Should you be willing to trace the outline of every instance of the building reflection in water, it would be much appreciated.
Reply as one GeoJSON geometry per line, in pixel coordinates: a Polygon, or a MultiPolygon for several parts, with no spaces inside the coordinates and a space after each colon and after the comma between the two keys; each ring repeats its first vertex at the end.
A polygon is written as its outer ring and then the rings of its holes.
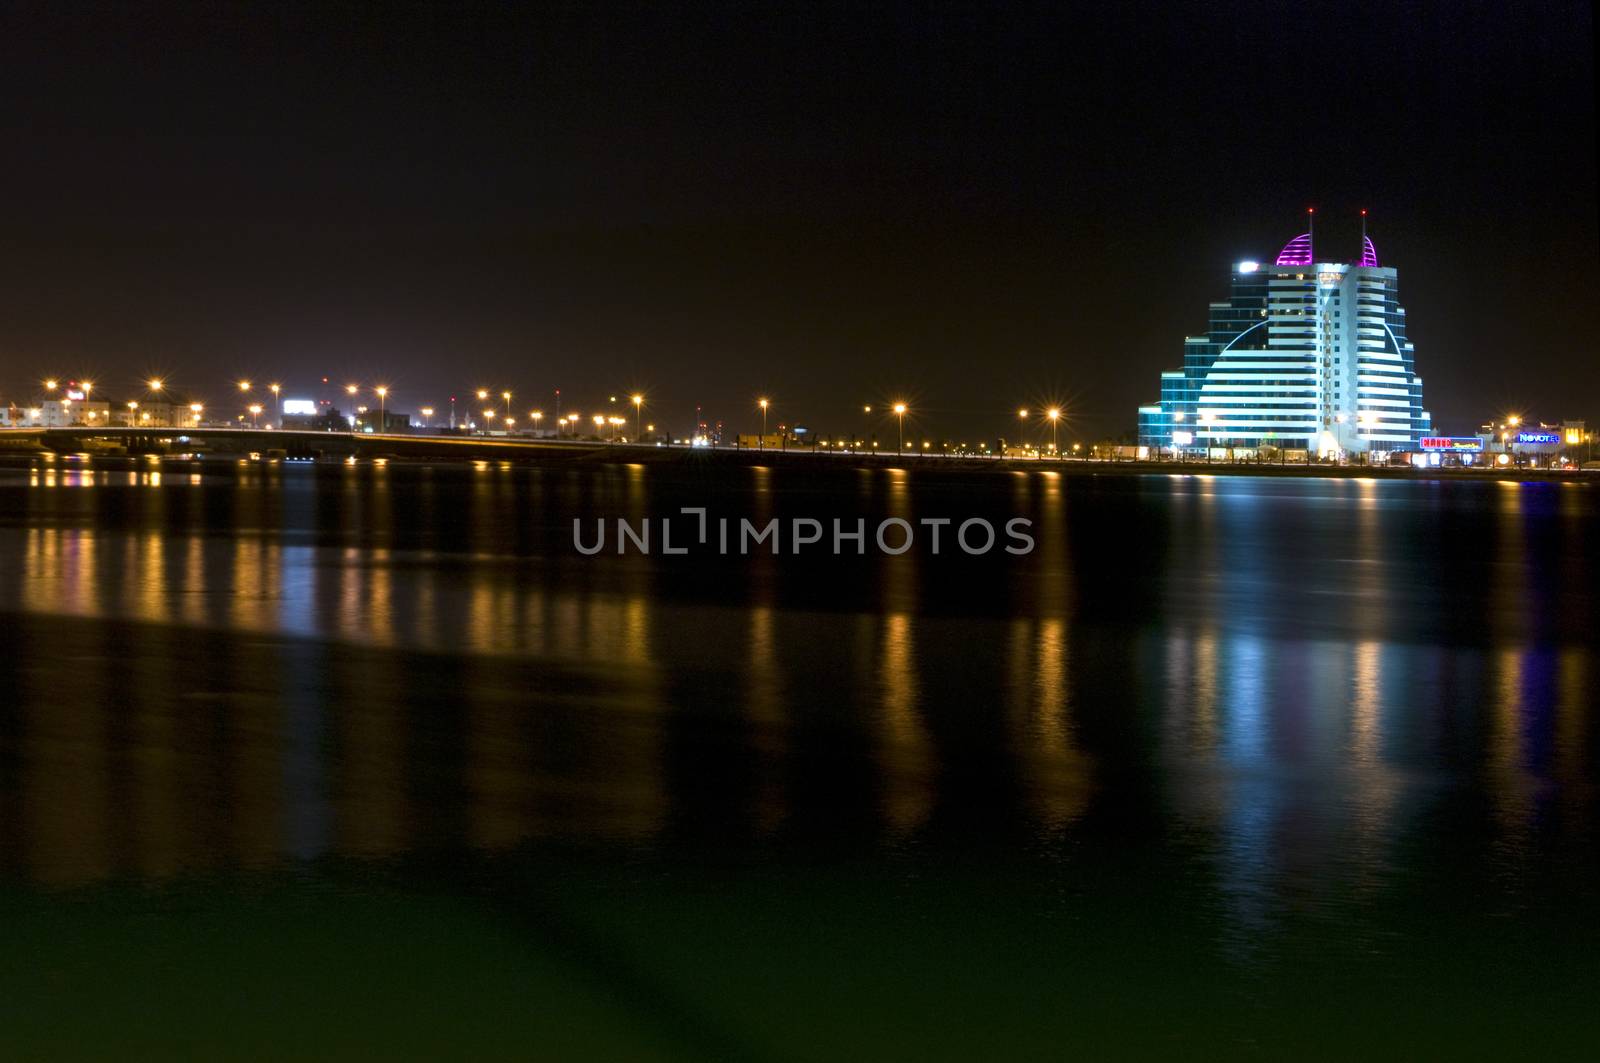
{"type": "MultiPolygon", "coordinates": [[[[878,689],[883,771],[881,780],[883,816],[890,831],[903,834],[914,830],[925,821],[931,810],[936,791],[937,759],[921,713],[921,670],[916,641],[916,613],[918,602],[916,550],[882,558],[880,565],[883,614],[880,619],[876,682],[866,686],[878,689]]],[[[898,518],[915,527],[908,472],[900,468],[883,470],[885,518],[898,518]]],[[[894,546],[902,529],[889,529],[884,540],[894,546]]]]}
{"type": "Polygon", "coordinates": [[[1035,563],[1025,570],[1030,586],[1018,589],[1020,598],[1034,607],[1019,610],[1010,622],[1007,671],[1013,755],[1021,769],[1032,807],[1047,835],[1059,832],[1083,814],[1090,792],[1090,762],[1076,744],[1072,717],[1071,632],[1072,601],[1071,558],[1065,497],[1060,474],[1052,472],[1016,476],[1014,488],[1019,494],[1016,509],[1034,514],[1035,563]]]}
{"type": "MultiPolygon", "coordinates": [[[[3,667],[11,697],[0,779],[1,860],[52,886],[339,856],[386,858],[440,845],[499,851],[551,835],[632,842],[661,836],[698,781],[670,753],[689,712],[705,712],[704,675],[727,677],[728,748],[702,755],[746,760],[745,818],[766,835],[800,819],[802,801],[842,791],[798,776],[795,728],[827,712],[828,741],[864,742],[874,769],[862,802],[893,837],[930,829],[941,780],[972,769],[973,754],[945,741],[948,712],[976,714],[966,733],[995,740],[1025,797],[1030,824],[1056,834],[1103,808],[1090,791],[1145,776],[1109,761],[1148,724],[1161,764],[1156,788],[1185,842],[1204,852],[1239,948],[1249,948],[1281,914],[1292,882],[1336,883],[1337,903],[1366,903],[1391,883],[1396,850],[1435,799],[1440,760],[1471,756],[1500,855],[1514,868],[1553,821],[1572,839],[1586,838],[1593,807],[1593,665],[1577,624],[1590,618],[1586,510],[1557,495],[1537,518],[1526,485],[1486,486],[1482,642],[1459,646],[1410,630],[1392,603],[1428,602],[1415,559],[1394,554],[1396,485],[1359,480],[1296,486],[1197,477],[1164,481],[1161,537],[1147,537],[1156,623],[1116,626],[1093,596],[1069,480],[1028,470],[1006,481],[1011,509],[1036,516],[1036,553],[990,586],[1003,605],[963,632],[976,674],[999,676],[1000,705],[948,706],[929,647],[942,646],[952,601],[964,625],[981,609],[948,593],[918,554],[868,558],[832,613],[793,609],[787,561],[755,554],[724,601],[670,582],[672,560],[632,555],[574,564],[558,522],[575,511],[641,518],[658,506],[645,468],[543,471],[485,466],[408,482],[396,467],[317,468],[316,479],[251,468],[229,481],[155,468],[102,483],[91,469],[30,469],[21,523],[0,527],[0,596],[29,615],[12,624],[3,667]],[[1273,497],[1298,490],[1341,520],[1340,552],[1280,549],[1273,497]],[[839,708],[805,706],[802,662],[837,664],[839,708]],[[1560,634],[1523,621],[1532,600],[1548,603],[1560,634]],[[1529,576],[1536,557],[1555,558],[1557,576],[1529,576]],[[1130,658],[1140,663],[1132,692],[1122,681],[1130,658]],[[794,650],[801,640],[827,647],[813,658],[794,650]]],[[[859,506],[914,523],[923,505],[902,469],[861,473],[859,506]]],[[[763,469],[738,498],[755,520],[782,513],[781,470],[763,469]]]]}

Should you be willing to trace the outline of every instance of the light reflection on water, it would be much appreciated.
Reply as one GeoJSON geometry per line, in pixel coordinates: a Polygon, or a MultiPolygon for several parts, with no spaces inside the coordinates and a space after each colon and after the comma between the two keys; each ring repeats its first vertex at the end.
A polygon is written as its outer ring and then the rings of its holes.
{"type": "Polygon", "coordinates": [[[1457,848],[1515,882],[1543,850],[1578,845],[1593,830],[1595,754],[1593,678],[1595,491],[1586,487],[1183,478],[1092,480],[1023,471],[943,489],[904,470],[844,471],[820,484],[771,467],[701,477],[639,466],[578,470],[239,467],[227,470],[33,467],[1,482],[0,597],[6,604],[7,763],[2,862],[47,885],[312,860],[330,854],[377,858],[452,846],[501,852],[542,836],[669,846],[680,838],[780,839],[799,831],[929,844],[978,832],[1048,844],[1108,832],[1166,853],[1221,906],[1224,936],[1246,955],[1293,908],[1361,904],[1418,870],[1408,852],[1443,808],[1466,824],[1457,848]],[[715,505],[728,516],[827,515],[1032,517],[1038,548],[1030,558],[976,561],[924,552],[823,562],[576,556],[565,537],[573,514],[633,517],[675,513],[680,505],[715,505]]]}

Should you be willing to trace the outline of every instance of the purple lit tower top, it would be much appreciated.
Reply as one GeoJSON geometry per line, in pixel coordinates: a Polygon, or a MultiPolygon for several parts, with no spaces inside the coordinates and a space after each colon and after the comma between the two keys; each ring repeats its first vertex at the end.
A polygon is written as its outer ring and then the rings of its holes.
{"type": "Polygon", "coordinates": [[[1312,234],[1308,232],[1295,237],[1285,245],[1277,257],[1275,265],[1282,266],[1310,266],[1313,262],[1313,255],[1312,234]]]}
{"type": "Polygon", "coordinates": [[[1362,254],[1358,266],[1365,268],[1377,268],[1380,264],[1373,243],[1364,234],[1362,240],[1363,245],[1362,254]]]}

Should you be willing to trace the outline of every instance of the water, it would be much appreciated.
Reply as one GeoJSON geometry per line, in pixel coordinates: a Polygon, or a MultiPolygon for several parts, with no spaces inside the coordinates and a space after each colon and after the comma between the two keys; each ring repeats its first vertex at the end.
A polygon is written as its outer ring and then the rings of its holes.
{"type": "Polygon", "coordinates": [[[291,466],[11,459],[0,471],[0,1035],[26,1056],[217,1054],[738,1058],[1204,1055],[1587,1054],[1597,1037],[1596,643],[1600,485],[1427,482],[682,466],[291,466]],[[675,517],[684,505],[751,519],[1031,518],[1033,554],[939,552],[769,555],[577,553],[571,519],[675,517]]]}

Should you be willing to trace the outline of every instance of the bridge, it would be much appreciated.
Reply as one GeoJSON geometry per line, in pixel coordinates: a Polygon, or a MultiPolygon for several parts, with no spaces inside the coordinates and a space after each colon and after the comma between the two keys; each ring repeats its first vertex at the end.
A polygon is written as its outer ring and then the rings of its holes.
{"type": "Polygon", "coordinates": [[[211,427],[150,427],[70,426],[0,428],[0,450],[42,450],[64,453],[257,455],[290,458],[359,458],[444,459],[569,458],[596,457],[622,450],[636,452],[656,449],[589,441],[437,434],[385,434],[261,428],[211,427]]]}

